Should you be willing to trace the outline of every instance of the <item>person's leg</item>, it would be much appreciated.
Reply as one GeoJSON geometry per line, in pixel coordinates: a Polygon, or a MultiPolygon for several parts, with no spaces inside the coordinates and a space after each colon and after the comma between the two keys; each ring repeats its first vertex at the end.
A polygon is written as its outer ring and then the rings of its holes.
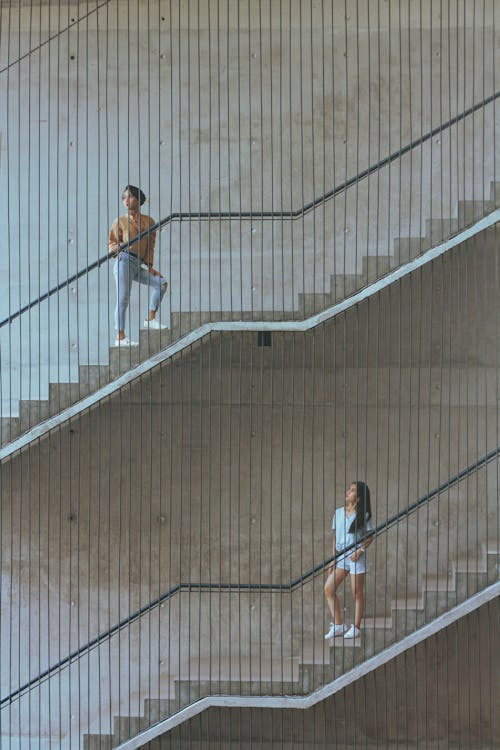
{"type": "Polygon", "coordinates": [[[348,574],[348,571],[340,567],[336,567],[326,580],[324,588],[325,595],[334,623],[340,625],[343,623],[342,612],[337,594],[338,588],[348,574]]]}
{"type": "Polygon", "coordinates": [[[131,284],[136,274],[128,255],[125,253],[120,253],[115,263],[114,272],[117,294],[117,302],[115,312],[115,326],[118,332],[116,337],[121,340],[125,338],[125,322],[130,296],[131,284]]]}
{"type": "Polygon", "coordinates": [[[356,628],[360,629],[361,625],[364,608],[364,587],[365,573],[359,573],[357,574],[351,574],[351,587],[354,600],[355,609],[354,624],[356,628]]]}
{"type": "Polygon", "coordinates": [[[148,313],[149,320],[155,319],[156,314],[160,306],[168,287],[168,283],[162,276],[156,276],[152,278],[154,283],[150,285],[150,292],[149,315],[148,313]]]}
{"type": "Polygon", "coordinates": [[[161,275],[153,275],[147,270],[141,267],[139,278],[140,283],[148,286],[150,293],[149,310],[147,320],[151,321],[154,320],[157,312],[168,287],[168,282],[161,275]]]}

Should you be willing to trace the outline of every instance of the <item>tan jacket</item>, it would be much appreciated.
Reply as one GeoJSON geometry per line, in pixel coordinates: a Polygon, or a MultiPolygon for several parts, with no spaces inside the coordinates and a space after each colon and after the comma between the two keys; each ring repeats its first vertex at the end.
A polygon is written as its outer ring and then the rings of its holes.
{"type": "MultiPolygon", "coordinates": [[[[127,215],[121,216],[114,221],[110,229],[109,242],[109,247],[118,244],[123,244],[136,237],[140,233],[145,231],[156,223],[152,218],[146,215],[139,214],[140,227],[131,215],[127,215]]],[[[145,236],[139,241],[131,246],[130,251],[138,255],[147,266],[152,267],[153,263],[156,233],[152,231],[149,235],[145,236]]]]}

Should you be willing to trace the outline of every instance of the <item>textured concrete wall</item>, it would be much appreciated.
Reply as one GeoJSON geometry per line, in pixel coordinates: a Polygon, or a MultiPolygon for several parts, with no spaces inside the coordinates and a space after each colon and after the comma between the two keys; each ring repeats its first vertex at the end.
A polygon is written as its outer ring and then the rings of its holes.
{"type": "MultiPolygon", "coordinates": [[[[0,55],[1,133],[0,187],[8,202],[0,217],[0,233],[8,248],[0,263],[12,291],[0,300],[1,318],[106,252],[109,224],[122,209],[119,196],[125,182],[140,183],[148,195],[147,210],[157,219],[174,214],[226,211],[258,213],[251,221],[174,222],[160,234],[157,262],[172,283],[163,312],[211,310],[290,313],[299,309],[299,293],[329,293],[331,276],[361,272],[363,255],[392,256],[396,238],[426,235],[426,220],[455,217],[459,199],[489,200],[497,165],[494,104],[438,135],[311,214],[290,220],[264,221],[259,212],[295,211],[493,93],[498,47],[491,0],[478,8],[444,9],[438,14],[433,4],[383,3],[375,15],[370,3],[202,2],[109,3],[104,7],[49,4],[2,6],[0,55]]],[[[2,332],[3,416],[16,412],[18,398],[46,397],[49,382],[77,378],[78,362],[106,362],[113,335],[114,283],[109,264],[2,332]]],[[[147,299],[133,294],[129,329],[136,336],[147,299]]]]}
{"type": "MultiPolygon", "coordinates": [[[[274,334],[272,348],[259,347],[256,334],[215,334],[2,464],[2,696],[179,583],[287,584],[331,553],[330,522],[334,507],[342,503],[345,487],[354,478],[364,477],[372,489],[376,523],[381,523],[498,445],[498,422],[493,416],[498,394],[497,303],[498,273],[496,235],[490,231],[480,241],[459,249],[331,323],[307,334],[274,334]]],[[[141,622],[98,652],[103,662],[82,662],[80,676],[86,686],[89,668],[116,692],[107,699],[118,713],[132,696],[139,706],[151,682],[160,695],[190,664],[199,665],[211,655],[256,657],[262,645],[266,659],[285,658],[289,667],[305,645],[320,641],[326,619],[321,573],[313,583],[293,594],[183,593],[143,617],[141,622]],[[107,677],[126,674],[127,690],[121,680],[107,677]]],[[[425,579],[449,573],[453,562],[464,557],[472,570],[486,540],[498,543],[498,476],[495,464],[468,477],[398,529],[381,534],[369,552],[371,570],[367,578],[367,615],[389,615],[392,598],[416,595],[425,579]]]]}

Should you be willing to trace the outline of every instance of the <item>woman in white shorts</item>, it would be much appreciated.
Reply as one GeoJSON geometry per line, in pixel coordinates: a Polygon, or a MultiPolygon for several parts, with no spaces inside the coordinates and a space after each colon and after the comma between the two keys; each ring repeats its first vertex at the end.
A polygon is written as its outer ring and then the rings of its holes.
{"type": "Polygon", "coordinates": [[[333,517],[332,528],[334,535],[333,555],[346,550],[344,554],[340,555],[331,565],[328,570],[328,575],[325,585],[325,596],[333,619],[325,636],[326,640],[340,636],[346,639],[357,638],[361,633],[361,624],[364,607],[364,580],[367,567],[365,551],[373,540],[372,533],[370,492],[368,486],[363,482],[358,481],[351,484],[346,491],[345,506],[337,509],[333,517]],[[351,586],[354,602],[354,622],[349,628],[344,624],[337,592],[339,586],[350,573],[351,579],[351,586]]]}

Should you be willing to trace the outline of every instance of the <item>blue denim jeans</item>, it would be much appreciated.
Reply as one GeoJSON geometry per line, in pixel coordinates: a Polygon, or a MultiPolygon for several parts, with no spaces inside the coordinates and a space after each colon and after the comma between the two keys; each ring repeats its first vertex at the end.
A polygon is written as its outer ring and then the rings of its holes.
{"type": "Polygon", "coordinates": [[[149,311],[157,311],[167,290],[167,282],[162,276],[154,276],[146,269],[142,267],[140,259],[136,256],[123,251],[119,253],[114,268],[114,273],[117,291],[117,303],[115,313],[115,325],[117,330],[121,331],[125,330],[126,311],[128,307],[132,282],[136,281],[147,286],[150,291],[149,311]]]}

